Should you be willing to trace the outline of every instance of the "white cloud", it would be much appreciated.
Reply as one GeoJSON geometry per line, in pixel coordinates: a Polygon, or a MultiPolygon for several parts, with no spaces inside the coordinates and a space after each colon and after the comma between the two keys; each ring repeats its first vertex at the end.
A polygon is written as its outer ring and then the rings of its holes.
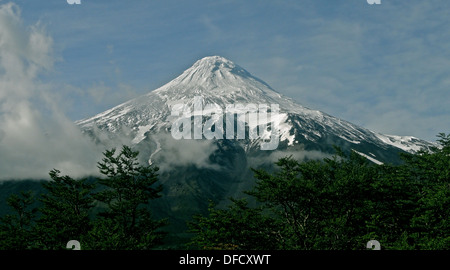
{"type": "Polygon", "coordinates": [[[217,146],[213,140],[187,140],[183,139],[179,140],[175,140],[170,134],[160,133],[159,134],[151,136],[152,140],[157,141],[162,150],[155,153],[155,155],[151,156],[151,161],[156,164],[162,171],[166,171],[178,166],[187,166],[191,165],[200,168],[220,169],[220,168],[217,164],[213,164],[209,159],[211,154],[212,154],[217,150],[217,146]]]}
{"type": "Polygon", "coordinates": [[[57,103],[61,99],[53,97],[51,85],[40,83],[39,77],[42,72],[51,71],[54,60],[52,53],[53,41],[38,24],[30,27],[24,26],[20,16],[20,9],[13,3],[0,5],[0,179],[48,178],[48,173],[51,169],[55,168],[74,177],[79,177],[96,173],[96,164],[102,151],[96,148],[88,139],[84,137],[76,126],[63,115],[61,108],[64,104],[57,103]]]}

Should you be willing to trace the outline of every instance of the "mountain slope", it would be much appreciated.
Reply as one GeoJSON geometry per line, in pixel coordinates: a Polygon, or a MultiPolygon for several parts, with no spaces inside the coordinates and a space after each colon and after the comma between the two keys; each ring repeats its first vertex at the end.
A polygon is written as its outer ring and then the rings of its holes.
{"type": "Polygon", "coordinates": [[[146,133],[157,133],[163,130],[169,131],[175,118],[171,116],[171,111],[174,105],[181,103],[193,108],[195,97],[201,97],[204,104],[215,104],[222,109],[231,104],[278,104],[280,109],[278,122],[280,129],[280,141],[286,141],[291,146],[305,142],[317,142],[331,134],[346,141],[357,148],[363,142],[370,143],[385,149],[393,147],[406,151],[415,151],[423,147],[429,147],[431,143],[412,137],[406,137],[387,135],[376,133],[319,111],[306,108],[272,89],[268,84],[253,76],[249,72],[225,58],[218,56],[214,56],[201,59],[175,79],[163,86],[142,96],[124,103],[93,117],[75,122],[86,132],[98,129],[122,137],[130,138],[132,144],[137,144],[146,138],[146,133]]]}
{"type": "Polygon", "coordinates": [[[263,166],[270,168],[277,159],[289,155],[301,160],[323,158],[333,154],[335,145],[340,147],[345,151],[355,151],[377,164],[388,162],[399,162],[398,153],[404,151],[415,151],[423,147],[430,147],[431,143],[412,137],[403,137],[376,133],[320,111],[307,108],[280,94],[263,81],[255,77],[243,68],[220,56],[214,56],[201,59],[173,80],[157,89],[90,118],[77,121],[78,126],[98,142],[109,147],[118,147],[122,144],[130,145],[139,151],[143,163],[156,164],[161,169],[159,178],[164,187],[163,197],[152,203],[156,216],[169,217],[171,222],[171,230],[181,232],[185,229],[185,222],[191,218],[193,214],[205,212],[210,199],[219,204],[226,203],[228,198],[241,196],[241,191],[249,189],[253,184],[252,168],[263,166]],[[228,106],[237,104],[259,106],[265,103],[271,110],[270,117],[260,118],[256,126],[237,117],[235,122],[227,122],[226,117],[222,117],[228,106]],[[196,126],[189,139],[174,139],[174,122],[184,118],[189,124],[195,123],[211,127],[210,132],[222,126],[223,138],[207,139],[204,131],[198,139],[194,139],[196,126]],[[275,148],[267,151],[260,150],[262,146],[273,133],[279,139],[275,148]],[[223,139],[238,127],[244,127],[244,137],[240,139],[236,133],[229,139],[223,139]],[[258,132],[258,137],[252,139],[249,135],[254,130],[258,132]],[[280,109],[277,114],[273,109],[274,104],[280,109]],[[182,116],[181,111],[191,113],[182,116]]]}

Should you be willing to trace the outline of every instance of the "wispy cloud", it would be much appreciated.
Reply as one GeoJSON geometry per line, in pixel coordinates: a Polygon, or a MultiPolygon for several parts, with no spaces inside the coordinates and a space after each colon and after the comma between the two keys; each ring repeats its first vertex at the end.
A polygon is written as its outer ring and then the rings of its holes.
{"type": "Polygon", "coordinates": [[[325,7],[324,1],[306,2],[311,3],[304,7],[297,7],[298,17],[282,31],[275,35],[266,37],[266,50],[246,51],[247,55],[243,56],[250,65],[252,70],[279,91],[307,106],[324,111],[373,130],[390,134],[411,135],[434,141],[437,132],[449,132],[450,96],[448,89],[448,78],[450,71],[450,30],[447,26],[450,4],[442,1],[410,1],[404,2],[386,1],[376,8],[363,3],[337,1],[325,7]],[[260,62],[251,60],[258,57],[260,62]]]}
{"type": "Polygon", "coordinates": [[[171,134],[161,132],[161,133],[152,136],[152,140],[156,142],[163,151],[156,151],[150,155],[152,163],[156,163],[159,168],[163,171],[167,171],[172,170],[177,167],[188,166],[194,166],[198,168],[220,169],[220,166],[211,162],[210,157],[218,148],[214,142],[209,140],[174,140],[171,134]]]}
{"type": "Polygon", "coordinates": [[[11,3],[0,5],[0,179],[48,178],[48,172],[55,167],[65,173],[78,177],[95,173],[100,151],[90,141],[85,138],[74,124],[64,116],[60,108],[65,105],[56,103],[50,90],[51,86],[40,82],[39,77],[42,73],[51,71],[54,60],[52,53],[53,41],[39,25],[25,26],[21,20],[19,7],[11,3]]]}

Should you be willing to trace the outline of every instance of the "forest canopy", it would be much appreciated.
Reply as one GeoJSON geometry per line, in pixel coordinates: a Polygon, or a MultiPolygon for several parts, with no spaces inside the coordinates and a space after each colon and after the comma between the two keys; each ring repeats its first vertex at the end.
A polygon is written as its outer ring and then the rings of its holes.
{"type": "MultiPolygon", "coordinates": [[[[212,201],[206,214],[197,214],[187,223],[191,237],[186,249],[231,250],[357,250],[366,249],[366,242],[376,239],[381,245],[381,249],[392,250],[450,250],[450,135],[439,134],[438,145],[432,149],[422,150],[414,154],[401,153],[403,164],[375,164],[355,152],[345,153],[337,147],[333,158],[300,162],[290,157],[281,158],[276,163],[277,168],[273,173],[261,168],[252,170],[256,179],[252,189],[247,191],[244,199],[230,198],[228,206],[218,207],[212,201]]],[[[42,184],[46,192],[38,196],[31,191],[25,191],[9,196],[7,203],[12,211],[0,218],[0,250],[23,250],[27,249],[56,250],[65,249],[69,240],[79,240],[82,249],[103,250],[139,250],[162,249],[168,233],[163,230],[168,223],[167,219],[155,219],[148,207],[153,200],[160,197],[163,187],[158,181],[158,166],[142,166],[138,161],[138,152],[125,145],[119,153],[114,149],[105,151],[98,167],[104,177],[97,179],[74,179],[54,169],[49,173],[51,180],[42,184]]]]}

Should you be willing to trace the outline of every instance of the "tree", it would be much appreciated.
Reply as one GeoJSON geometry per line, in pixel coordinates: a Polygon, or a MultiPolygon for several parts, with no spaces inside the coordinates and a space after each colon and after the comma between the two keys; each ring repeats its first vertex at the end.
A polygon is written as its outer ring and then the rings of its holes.
{"type": "Polygon", "coordinates": [[[382,249],[450,249],[450,135],[439,134],[438,146],[412,154],[402,154],[404,164],[394,165],[388,164],[376,165],[354,152],[345,155],[340,149],[336,149],[337,154],[332,158],[299,162],[289,157],[282,158],[276,162],[278,169],[271,174],[264,169],[254,170],[256,181],[253,189],[246,193],[257,200],[257,208],[251,208],[237,200],[232,200],[230,206],[225,209],[210,208],[208,217],[195,217],[193,226],[195,235],[192,240],[200,247],[217,247],[219,243],[234,244],[238,243],[237,247],[258,249],[269,246],[279,249],[335,249],[340,250],[365,249],[368,241],[374,239],[380,241],[382,249]],[[261,232],[259,237],[265,241],[246,241],[254,238],[256,232],[261,232]]]}
{"type": "Polygon", "coordinates": [[[189,245],[195,248],[210,250],[220,249],[237,250],[259,249],[266,250],[277,249],[276,242],[271,241],[271,234],[275,233],[272,219],[262,215],[260,208],[249,208],[245,199],[239,200],[231,198],[232,203],[225,209],[215,209],[215,205],[211,202],[208,209],[209,213],[208,218],[201,215],[195,215],[192,221],[188,223],[191,232],[195,235],[189,245]]]}
{"type": "Polygon", "coordinates": [[[35,199],[31,191],[24,192],[22,191],[20,195],[12,194],[7,200],[7,204],[11,207],[15,214],[10,214],[0,218],[0,249],[7,250],[20,250],[33,248],[33,228],[34,224],[33,220],[38,209],[32,206],[35,200],[35,199]]]}
{"type": "Polygon", "coordinates": [[[273,239],[280,242],[280,249],[357,249],[361,247],[360,240],[362,229],[369,215],[366,210],[372,195],[371,185],[375,180],[377,165],[372,164],[359,155],[353,152],[347,155],[338,149],[337,153],[332,159],[328,158],[321,160],[311,160],[304,162],[299,162],[289,157],[281,158],[276,164],[280,169],[272,175],[263,169],[255,170],[256,183],[254,189],[248,193],[256,198],[274,216],[278,223],[280,232],[278,239],[273,239]]]}
{"type": "Polygon", "coordinates": [[[439,145],[433,148],[429,151],[423,150],[414,155],[404,155],[406,166],[411,172],[410,179],[418,184],[418,205],[411,220],[410,233],[407,241],[419,249],[450,249],[450,134],[441,133],[437,136],[439,145]]]}
{"type": "Polygon", "coordinates": [[[162,186],[157,184],[158,179],[157,175],[158,167],[150,166],[140,166],[138,160],[139,151],[133,151],[129,146],[123,146],[121,152],[116,155],[116,149],[108,150],[104,152],[104,158],[98,164],[98,169],[106,177],[98,180],[103,189],[95,195],[96,200],[101,203],[105,210],[99,213],[99,217],[95,224],[94,229],[89,233],[90,238],[89,247],[95,249],[148,249],[152,248],[161,242],[165,234],[159,229],[166,224],[166,220],[153,220],[148,204],[150,200],[161,197],[162,186]]]}
{"type": "Polygon", "coordinates": [[[314,239],[317,232],[317,218],[321,214],[319,211],[321,202],[319,198],[319,192],[316,181],[324,172],[321,164],[314,161],[307,162],[303,169],[300,163],[290,157],[286,157],[279,160],[276,165],[281,169],[273,174],[267,173],[264,169],[254,170],[257,180],[254,189],[247,193],[257,198],[255,199],[263,204],[266,209],[276,217],[278,228],[278,237],[274,239],[278,244],[280,249],[311,249],[313,244],[310,240],[314,239]],[[307,177],[302,177],[300,173],[302,169],[311,174],[307,177]]]}
{"type": "Polygon", "coordinates": [[[92,194],[95,184],[89,182],[85,179],[77,180],[73,179],[69,176],[60,176],[60,170],[53,169],[50,173],[51,181],[42,183],[47,192],[41,195],[42,206],[40,209],[41,215],[37,222],[36,228],[37,240],[37,246],[41,249],[65,249],[66,245],[69,240],[81,240],[85,238],[91,228],[90,215],[90,211],[94,205],[94,201],[92,194]]]}

